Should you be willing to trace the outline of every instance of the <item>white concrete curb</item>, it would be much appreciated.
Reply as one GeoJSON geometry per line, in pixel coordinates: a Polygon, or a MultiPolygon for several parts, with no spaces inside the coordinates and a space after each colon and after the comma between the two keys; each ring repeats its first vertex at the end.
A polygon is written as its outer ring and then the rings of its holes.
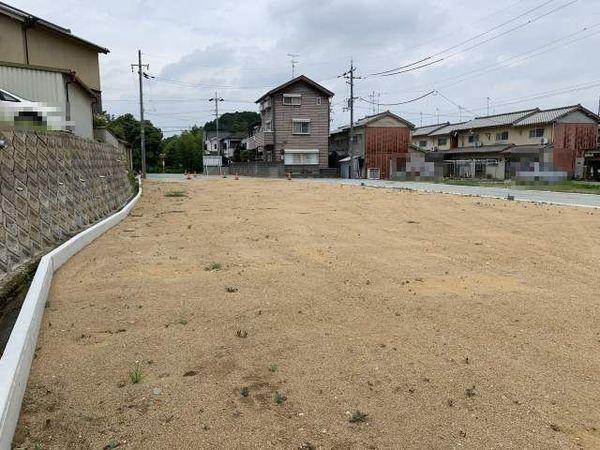
{"type": "Polygon", "coordinates": [[[0,362],[0,450],[7,450],[11,448],[13,436],[16,428],[39,333],[46,302],[54,272],[70,258],[102,234],[124,219],[137,203],[142,193],[142,187],[140,182],[138,194],[124,207],[116,213],[80,233],[46,255],[42,257],[8,341],[0,362]]]}

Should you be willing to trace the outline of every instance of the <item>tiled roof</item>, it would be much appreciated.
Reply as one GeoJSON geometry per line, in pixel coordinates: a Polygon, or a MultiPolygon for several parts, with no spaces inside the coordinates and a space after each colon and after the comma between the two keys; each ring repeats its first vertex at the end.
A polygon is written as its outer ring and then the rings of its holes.
{"type": "Polygon", "coordinates": [[[425,136],[437,130],[449,125],[449,121],[445,123],[432,125],[430,125],[416,128],[412,133],[413,137],[425,136]]]}
{"type": "Polygon", "coordinates": [[[455,148],[445,151],[445,154],[480,154],[500,153],[510,147],[509,145],[488,145],[490,146],[462,147],[455,148]]]}
{"type": "Polygon", "coordinates": [[[455,127],[454,130],[457,131],[474,129],[487,128],[491,127],[511,125],[515,122],[539,111],[539,109],[535,109],[501,114],[489,116],[478,117],[455,127]]]}
{"type": "Polygon", "coordinates": [[[523,126],[540,124],[551,123],[563,116],[581,108],[577,105],[564,107],[546,110],[542,110],[532,115],[523,118],[514,123],[515,126],[523,126]]]}
{"type": "Polygon", "coordinates": [[[430,132],[429,136],[439,136],[448,135],[452,133],[452,132],[456,130],[466,122],[460,122],[462,123],[450,124],[432,132],[430,132]]]}

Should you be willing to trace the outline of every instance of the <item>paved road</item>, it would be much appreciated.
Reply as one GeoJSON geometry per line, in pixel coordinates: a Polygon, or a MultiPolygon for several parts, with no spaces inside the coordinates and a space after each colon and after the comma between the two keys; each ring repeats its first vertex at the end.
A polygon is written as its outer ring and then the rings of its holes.
{"type": "MultiPolygon", "coordinates": [[[[364,185],[374,187],[397,189],[406,189],[419,191],[491,198],[507,199],[508,195],[514,196],[514,201],[521,201],[583,207],[600,208],[600,195],[590,194],[569,193],[535,190],[513,189],[498,187],[459,186],[437,183],[415,182],[406,182],[379,180],[322,179],[302,179],[298,178],[294,181],[355,185],[364,185]]],[[[184,176],[179,174],[149,174],[149,178],[176,181],[186,180],[184,176]]],[[[199,176],[195,179],[208,179],[214,177],[199,176]]]]}
{"type": "Polygon", "coordinates": [[[600,208],[600,195],[556,192],[548,191],[515,189],[503,188],[448,185],[449,184],[418,182],[405,182],[378,180],[321,179],[323,180],[309,180],[322,182],[355,185],[363,185],[374,187],[397,189],[406,189],[427,192],[431,192],[491,198],[507,199],[508,195],[512,195],[515,201],[521,201],[583,207],[600,208]]]}

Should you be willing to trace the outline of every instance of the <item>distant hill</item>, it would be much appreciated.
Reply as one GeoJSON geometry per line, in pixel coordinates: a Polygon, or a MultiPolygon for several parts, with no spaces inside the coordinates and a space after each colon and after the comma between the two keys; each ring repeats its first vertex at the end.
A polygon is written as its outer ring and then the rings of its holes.
{"type": "MultiPolygon", "coordinates": [[[[260,116],[258,113],[251,111],[240,111],[242,112],[226,113],[219,117],[219,130],[235,133],[241,132],[246,134],[250,128],[255,125],[260,124],[260,116]]],[[[216,131],[216,121],[214,120],[206,123],[204,126],[205,132],[216,131]]]]}

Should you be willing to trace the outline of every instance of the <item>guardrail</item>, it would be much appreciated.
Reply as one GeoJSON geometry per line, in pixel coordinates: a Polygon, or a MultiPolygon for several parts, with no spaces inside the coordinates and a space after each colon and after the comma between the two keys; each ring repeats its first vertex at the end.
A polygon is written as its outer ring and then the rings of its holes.
{"type": "Polygon", "coordinates": [[[142,194],[142,187],[140,182],[138,194],[119,211],[73,237],[43,257],[41,259],[0,361],[0,450],[9,450],[17,424],[31,366],[33,359],[46,302],[54,272],[74,255],[105,232],[123,220],[135,206],[142,194]]]}

